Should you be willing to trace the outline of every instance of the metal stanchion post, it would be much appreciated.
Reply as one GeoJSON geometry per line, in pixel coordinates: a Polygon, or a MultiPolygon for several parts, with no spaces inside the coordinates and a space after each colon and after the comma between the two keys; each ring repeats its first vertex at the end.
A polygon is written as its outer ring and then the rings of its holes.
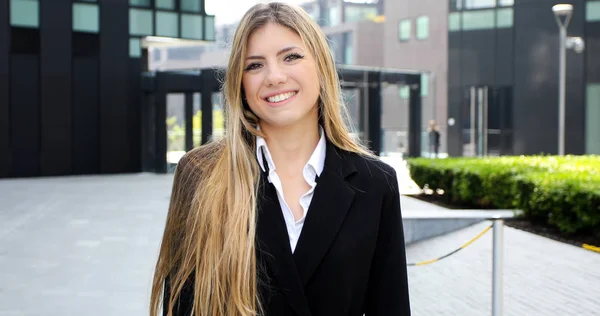
{"type": "Polygon", "coordinates": [[[501,316],[503,309],[503,284],[502,280],[503,272],[503,231],[504,221],[501,219],[495,219],[493,222],[493,263],[492,298],[492,316],[501,316]]]}

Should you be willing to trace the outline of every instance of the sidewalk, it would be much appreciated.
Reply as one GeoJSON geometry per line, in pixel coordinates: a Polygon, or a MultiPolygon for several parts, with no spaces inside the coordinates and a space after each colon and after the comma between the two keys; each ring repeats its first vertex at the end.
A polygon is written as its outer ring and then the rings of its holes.
{"type": "MultiPolygon", "coordinates": [[[[173,175],[135,174],[127,175],[0,180],[0,316],[80,315],[93,316],[119,315],[138,316],[147,315],[150,285],[169,200],[173,175]]],[[[505,228],[505,315],[528,316],[600,315],[600,255],[595,253],[510,228],[505,228]]],[[[413,316],[453,315],[466,316],[490,315],[491,298],[491,234],[488,233],[472,245],[445,259],[430,265],[408,268],[413,316]]],[[[411,263],[431,259],[453,250],[482,230],[486,223],[480,223],[462,230],[411,245],[407,249],[407,258],[411,263]]],[[[437,207],[402,195],[402,209],[418,211],[426,207],[437,207]]]]}

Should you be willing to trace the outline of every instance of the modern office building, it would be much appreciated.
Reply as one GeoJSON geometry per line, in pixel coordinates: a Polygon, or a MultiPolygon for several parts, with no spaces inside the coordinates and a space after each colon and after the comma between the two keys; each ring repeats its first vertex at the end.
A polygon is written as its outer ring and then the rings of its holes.
{"type": "MultiPolygon", "coordinates": [[[[422,101],[421,116],[422,122],[421,131],[422,155],[429,156],[427,127],[430,120],[435,120],[439,127],[442,136],[440,152],[447,152],[446,140],[447,132],[446,117],[447,107],[448,31],[448,2],[438,0],[427,0],[415,1],[401,0],[399,1],[385,1],[384,8],[385,19],[384,23],[382,65],[387,68],[416,70],[422,73],[421,88],[422,101]]],[[[389,87],[386,91],[384,99],[388,105],[387,112],[396,115],[386,115],[382,118],[388,128],[385,132],[390,140],[397,136],[396,142],[405,143],[406,139],[408,108],[408,87],[403,87],[389,87]],[[397,101],[399,93],[401,100],[397,101]]]]}
{"type": "Polygon", "coordinates": [[[451,155],[540,154],[557,154],[559,145],[559,28],[551,7],[559,2],[573,5],[573,13],[568,28],[568,36],[582,37],[585,43],[585,49],[582,53],[569,49],[566,53],[566,104],[565,153],[570,154],[600,154],[600,47],[600,0],[576,0],[560,1],[534,0],[523,1],[501,0],[472,1],[452,0],[450,4],[448,16],[448,118],[455,123],[448,127],[448,150],[451,155]]]}
{"type": "Polygon", "coordinates": [[[0,0],[0,178],[15,177],[136,172],[141,170],[141,129],[140,118],[144,110],[141,106],[141,74],[148,64],[143,62],[147,46],[164,45],[176,39],[185,39],[189,41],[214,41],[214,17],[205,13],[203,0],[53,0],[49,1],[31,0],[0,0]]]}

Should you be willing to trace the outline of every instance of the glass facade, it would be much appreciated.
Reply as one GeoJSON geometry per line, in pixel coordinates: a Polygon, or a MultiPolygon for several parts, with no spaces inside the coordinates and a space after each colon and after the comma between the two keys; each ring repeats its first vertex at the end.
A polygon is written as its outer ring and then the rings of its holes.
{"type": "Polygon", "coordinates": [[[72,16],[73,30],[82,32],[97,33],[99,32],[99,9],[98,4],[93,4],[73,3],[72,16]]]}
{"type": "Polygon", "coordinates": [[[586,103],[586,124],[585,128],[586,150],[586,154],[596,154],[600,155],[600,124],[597,123],[600,121],[600,83],[593,84],[588,84],[587,88],[586,103]]]}
{"type": "Polygon", "coordinates": [[[155,7],[158,9],[165,9],[174,10],[175,8],[175,0],[155,0],[155,7]]]}
{"type": "Polygon", "coordinates": [[[131,8],[129,13],[129,17],[130,21],[129,30],[131,35],[153,35],[153,17],[152,10],[148,10],[131,8]]]}
{"type": "Polygon", "coordinates": [[[187,39],[203,39],[203,18],[201,15],[187,14],[181,14],[181,37],[187,39]]]}
{"type": "Polygon", "coordinates": [[[156,11],[156,36],[175,37],[179,37],[179,17],[177,13],[172,12],[160,11],[156,11]]]}
{"type": "Polygon", "coordinates": [[[10,0],[10,21],[11,25],[16,27],[20,27],[39,28],[39,2],[36,0],[10,0]]]}
{"type": "Polygon", "coordinates": [[[586,4],[586,20],[590,22],[599,22],[600,20],[600,1],[588,1],[586,4]]]}
{"type": "Polygon", "coordinates": [[[141,41],[139,38],[135,38],[131,37],[129,41],[129,53],[130,57],[132,57],[136,58],[141,56],[141,41]]]}
{"type": "Polygon", "coordinates": [[[495,10],[479,10],[477,11],[464,11],[462,14],[462,30],[474,30],[493,29],[495,26],[495,10]]]}
{"type": "Polygon", "coordinates": [[[180,8],[182,11],[191,12],[201,12],[201,5],[200,0],[180,0],[180,8]]]}
{"type": "Polygon", "coordinates": [[[149,7],[150,7],[151,3],[151,0],[129,0],[130,5],[134,6],[149,7]]]}
{"type": "Polygon", "coordinates": [[[206,40],[214,40],[216,39],[215,30],[215,26],[214,28],[215,22],[215,17],[213,16],[206,16],[205,19],[205,24],[206,28],[205,37],[206,40]]]}
{"type": "Polygon", "coordinates": [[[499,28],[509,28],[513,27],[514,21],[513,22],[514,17],[513,8],[504,8],[502,9],[497,9],[496,12],[496,27],[499,28]]]}

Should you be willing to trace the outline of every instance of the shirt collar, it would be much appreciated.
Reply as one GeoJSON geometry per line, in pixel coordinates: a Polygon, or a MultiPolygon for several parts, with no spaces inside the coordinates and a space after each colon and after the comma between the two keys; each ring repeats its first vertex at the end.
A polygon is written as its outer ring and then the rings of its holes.
{"type": "MultiPolygon", "coordinates": [[[[326,141],[324,132],[322,127],[319,126],[320,139],[316,147],[308,161],[305,166],[309,166],[313,168],[317,175],[320,176],[324,168],[325,159],[326,153],[326,141]]],[[[262,170],[262,171],[266,171],[263,161],[263,148],[265,155],[264,160],[266,160],[268,165],[269,171],[271,172],[275,170],[275,165],[273,161],[265,139],[260,136],[256,136],[256,155],[258,159],[258,162],[262,170]]],[[[258,129],[260,130],[260,126],[258,129]]]]}

